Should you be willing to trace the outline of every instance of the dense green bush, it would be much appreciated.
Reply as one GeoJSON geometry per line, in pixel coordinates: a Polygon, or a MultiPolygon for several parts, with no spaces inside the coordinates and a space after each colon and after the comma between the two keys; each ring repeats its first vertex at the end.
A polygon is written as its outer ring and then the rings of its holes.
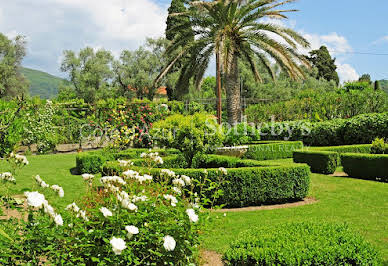
{"type": "Polygon", "coordinates": [[[351,89],[347,91],[340,89],[333,91],[307,90],[292,96],[292,99],[265,104],[252,105],[247,108],[246,112],[249,122],[258,122],[267,121],[273,117],[277,121],[301,120],[306,119],[317,122],[339,118],[349,118],[360,114],[384,112],[388,109],[388,95],[383,91],[379,91],[369,88],[370,89],[360,90],[351,89]]]}
{"type": "Polygon", "coordinates": [[[248,150],[243,156],[243,158],[252,159],[261,161],[262,160],[272,160],[279,159],[292,158],[293,151],[303,148],[303,143],[299,141],[293,142],[282,142],[276,143],[262,144],[248,145],[248,150]]]}
{"type": "Polygon", "coordinates": [[[309,165],[312,172],[316,173],[327,174],[333,174],[338,166],[338,162],[339,156],[337,152],[321,151],[295,151],[293,154],[293,159],[295,163],[305,163],[309,165]]]}
{"type": "Polygon", "coordinates": [[[350,119],[338,119],[322,122],[312,123],[305,121],[296,121],[271,123],[264,125],[261,129],[262,140],[302,140],[305,145],[318,146],[329,146],[355,144],[363,144],[370,143],[377,137],[383,137],[388,136],[388,112],[382,113],[365,114],[354,117],[350,119]]]}
{"type": "MultiPolygon", "coordinates": [[[[310,180],[310,170],[307,165],[285,164],[284,165],[261,167],[229,168],[226,175],[222,175],[219,169],[212,168],[208,169],[172,169],[177,175],[185,175],[197,180],[209,179],[220,184],[223,194],[217,199],[216,204],[224,204],[229,207],[235,207],[256,206],[264,204],[281,203],[300,200],[307,196],[309,190],[310,180]]],[[[106,162],[103,167],[102,175],[118,175],[124,171],[124,168],[120,167],[117,162],[106,162]]],[[[141,172],[150,173],[154,176],[157,181],[161,174],[161,169],[155,168],[151,169],[139,167],[134,169],[141,172]]]]}
{"type": "Polygon", "coordinates": [[[15,148],[22,138],[22,135],[24,123],[22,110],[17,111],[18,109],[18,103],[10,101],[9,102],[0,100],[0,158],[14,151],[15,148]]]}
{"type": "Polygon", "coordinates": [[[173,115],[165,119],[154,124],[152,129],[151,134],[158,144],[168,148],[175,148],[179,150],[184,154],[186,161],[190,164],[196,153],[206,152],[220,145],[223,140],[223,135],[220,127],[213,116],[203,113],[198,113],[196,114],[187,116],[181,115],[173,115]]]}
{"type": "Polygon", "coordinates": [[[381,265],[381,259],[376,249],[363,239],[360,235],[353,232],[345,225],[327,224],[321,223],[294,223],[251,229],[242,233],[224,254],[223,260],[228,265],[377,265],[381,265]]]}
{"type": "Polygon", "coordinates": [[[248,144],[254,141],[258,141],[260,140],[260,136],[259,132],[255,127],[250,125],[247,123],[240,123],[230,128],[226,127],[222,128],[224,129],[225,138],[223,142],[224,146],[234,146],[244,144],[248,144]]]}
{"type": "Polygon", "coordinates": [[[80,174],[88,173],[91,174],[95,174],[100,172],[102,166],[107,160],[106,156],[99,152],[96,152],[92,153],[81,153],[76,156],[76,164],[77,172],[80,174]]]}
{"type": "Polygon", "coordinates": [[[344,170],[349,176],[362,179],[379,180],[383,181],[388,182],[388,155],[384,154],[381,155],[377,154],[365,154],[349,153],[341,154],[341,162],[344,170]]]}
{"type": "Polygon", "coordinates": [[[368,114],[360,115],[351,119],[345,121],[343,126],[341,130],[341,133],[344,139],[344,144],[362,144],[371,143],[376,137],[380,137],[380,138],[388,136],[388,112],[377,114],[368,114]]]}
{"type": "Polygon", "coordinates": [[[371,153],[372,154],[384,154],[388,152],[388,146],[385,142],[383,138],[377,138],[372,142],[371,153]]]}
{"type": "Polygon", "coordinates": [[[318,151],[327,151],[336,152],[340,154],[345,153],[370,153],[371,149],[371,145],[369,144],[360,144],[358,145],[350,145],[338,146],[318,147],[314,147],[311,149],[318,151]]]}
{"type": "MultiPolygon", "coordinates": [[[[80,174],[87,173],[92,174],[99,173],[102,169],[103,164],[107,161],[113,160],[117,160],[122,159],[120,160],[138,159],[143,152],[147,152],[149,149],[138,148],[140,149],[130,149],[122,151],[110,150],[95,151],[89,152],[79,153],[76,157],[76,166],[77,170],[80,174]]],[[[160,156],[166,156],[179,153],[179,151],[174,149],[169,149],[165,150],[161,149],[155,149],[154,152],[158,152],[160,156]]],[[[178,162],[179,164],[179,160],[175,160],[178,162]]],[[[179,159],[182,160],[182,158],[179,159]]]]}

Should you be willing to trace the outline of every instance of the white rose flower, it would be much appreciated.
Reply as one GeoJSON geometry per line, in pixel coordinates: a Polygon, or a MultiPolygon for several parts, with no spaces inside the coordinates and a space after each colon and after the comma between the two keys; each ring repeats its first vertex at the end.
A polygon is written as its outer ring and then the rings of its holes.
{"type": "Polygon", "coordinates": [[[94,175],[90,174],[89,174],[85,173],[87,174],[82,174],[82,176],[83,180],[87,181],[91,181],[94,177],[94,175]]]}
{"type": "Polygon", "coordinates": [[[44,195],[39,193],[40,192],[25,192],[25,196],[27,197],[27,204],[32,207],[39,208],[41,208],[44,203],[45,199],[44,195]]]}
{"type": "Polygon", "coordinates": [[[126,243],[123,239],[119,238],[113,237],[110,242],[111,246],[112,244],[112,249],[113,251],[116,255],[120,255],[125,248],[126,250],[126,243]]]}
{"type": "Polygon", "coordinates": [[[63,226],[63,220],[60,214],[56,214],[54,217],[54,222],[55,220],[56,225],[61,226],[63,226]]]}
{"type": "Polygon", "coordinates": [[[171,206],[174,206],[175,207],[178,202],[178,200],[174,196],[167,194],[168,195],[164,195],[164,198],[167,200],[171,201],[171,206]]]}
{"type": "Polygon", "coordinates": [[[180,195],[182,193],[180,189],[177,187],[173,187],[172,190],[176,193],[180,195]]]}
{"type": "Polygon", "coordinates": [[[113,213],[108,209],[104,207],[101,207],[100,210],[104,216],[105,217],[113,216],[113,213]]]}
{"type": "Polygon", "coordinates": [[[194,223],[198,222],[199,218],[197,214],[195,213],[194,209],[187,209],[186,212],[189,217],[190,221],[194,223]]]}
{"type": "Polygon", "coordinates": [[[128,233],[128,237],[130,238],[134,235],[135,235],[139,233],[139,229],[135,226],[131,226],[133,225],[129,226],[126,226],[125,228],[128,233]]]}
{"type": "Polygon", "coordinates": [[[183,175],[179,177],[183,180],[185,180],[183,181],[187,184],[185,185],[190,185],[191,183],[191,178],[185,175],[183,175]]]}
{"type": "Polygon", "coordinates": [[[219,170],[223,175],[227,175],[227,169],[226,169],[222,167],[220,167],[219,170]]]}
{"type": "Polygon", "coordinates": [[[173,237],[172,237],[168,235],[163,238],[164,242],[163,247],[164,245],[164,248],[168,251],[172,251],[174,250],[176,246],[176,242],[173,237]]]}
{"type": "Polygon", "coordinates": [[[185,181],[182,179],[174,179],[172,182],[173,184],[180,187],[184,187],[185,185],[185,181]]]}

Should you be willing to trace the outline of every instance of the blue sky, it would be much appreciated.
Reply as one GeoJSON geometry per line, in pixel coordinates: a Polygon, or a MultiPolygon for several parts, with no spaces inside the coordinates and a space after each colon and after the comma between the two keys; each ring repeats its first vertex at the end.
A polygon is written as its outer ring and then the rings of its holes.
{"type": "MultiPolygon", "coordinates": [[[[143,43],[146,37],[157,37],[163,35],[169,0],[26,0],[0,0],[0,32],[4,33],[10,37],[20,34],[27,36],[28,46],[28,55],[24,61],[25,66],[42,70],[55,75],[64,75],[59,69],[63,50],[67,49],[76,50],[89,46],[96,48],[103,47],[112,51],[117,57],[123,49],[133,50],[143,43]]],[[[371,0],[367,1],[355,0],[300,0],[288,7],[300,9],[300,12],[291,14],[289,20],[284,24],[297,30],[310,40],[313,48],[317,48],[321,45],[327,45],[337,59],[338,69],[342,81],[355,79],[363,73],[370,73],[373,79],[388,78],[388,56],[357,54],[365,53],[388,54],[388,0],[371,0]]]]}

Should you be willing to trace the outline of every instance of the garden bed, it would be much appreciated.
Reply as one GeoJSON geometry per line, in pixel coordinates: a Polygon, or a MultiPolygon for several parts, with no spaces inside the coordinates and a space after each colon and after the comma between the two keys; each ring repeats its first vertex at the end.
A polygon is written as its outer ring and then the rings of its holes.
{"type": "MultiPolygon", "coordinates": [[[[274,204],[292,202],[303,200],[308,194],[310,182],[310,170],[308,165],[287,163],[283,164],[277,163],[262,162],[251,160],[246,160],[225,156],[209,155],[203,160],[197,163],[198,169],[176,168],[170,169],[178,175],[185,175],[198,180],[208,179],[213,182],[219,183],[223,193],[217,200],[216,204],[223,205],[230,207],[236,207],[259,206],[265,204],[274,204]],[[226,167],[227,174],[222,175],[218,167],[226,167]]],[[[118,162],[113,161],[104,163],[102,174],[108,176],[121,174],[128,168],[120,166],[118,162]]],[[[142,173],[151,174],[155,180],[159,180],[163,169],[159,168],[149,168],[138,166],[142,160],[134,161],[135,165],[132,169],[142,173]]],[[[163,164],[163,167],[169,168],[168,165],[163,164]]],[[[170,159],[164,160],[165,162],[170,159]]]]}

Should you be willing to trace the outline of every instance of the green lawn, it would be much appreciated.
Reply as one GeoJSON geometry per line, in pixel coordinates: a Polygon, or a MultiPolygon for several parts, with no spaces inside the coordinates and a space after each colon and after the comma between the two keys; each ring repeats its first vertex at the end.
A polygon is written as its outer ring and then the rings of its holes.
{"type": "MultiPolygon", "coordinates": [[[[373,243],[382,253],[384,259],[388,264],[388,183],[384,183],[339,177],[332,177],[313,173],[310,196],[315,197],[319,202],[314,204],[294,208],[248,212],[228,213],[225,218],[222,213],[213,214],[217,217],[205,233],[203,243],[204,248],[222,253],[240,232],[252,227],[263,225],[274,225],[285,222],[298,221],[313,221],[344,222],[348,223],[350,227],[364,235],[366,239],[373,243]]],[[[72,175],[70,170],[75,167],[75,154],[63,155],[28,156],[30,164],[21,171],[17,177],[17,184],[12,187],[12,194],[21,194],[25,189],[37,188],[33,179],[37,173],[50,185],[57,184],[63,187],[65,191],[65,199],[60,199],[53,193],[44,192],[54,207],[61,208],[82,196],[85,192],[85,184],[80,176],[72,175]]],[[[4,161],[0,160],[0,173],[8,170],[4,161]]],[[[0,194],[4,193],[4,187],[0,187],[0,194]]]]}

